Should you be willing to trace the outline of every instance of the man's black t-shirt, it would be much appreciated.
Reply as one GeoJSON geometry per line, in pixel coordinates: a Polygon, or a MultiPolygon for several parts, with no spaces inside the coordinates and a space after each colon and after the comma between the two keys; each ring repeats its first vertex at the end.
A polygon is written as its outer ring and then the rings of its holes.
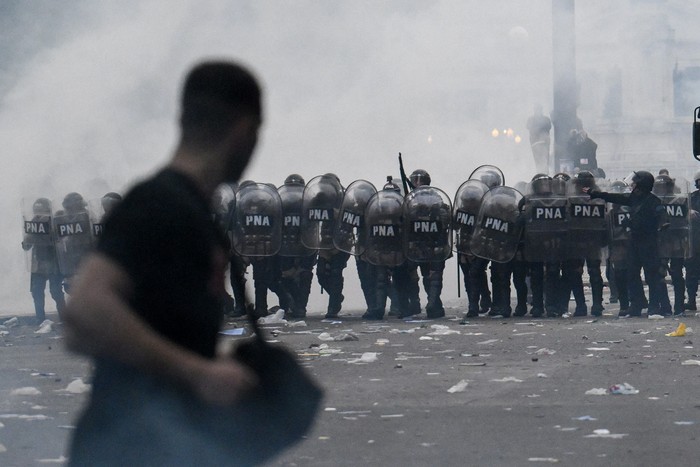
{"type": "Polygon", "coordinates": [[[98,251],[113,259],[126,270],[133,284],[133,298],[130,304],[149,325],[165,337],[204,356],[213,357],[215,353],[216,337],[222,318],[221,295],[223,291],[224,267],[226,260],[221,238],[212,222],[208,202],[191,180],[181,173],[167,169],[133,188],[120,204],[111,212],[97,246],[98,251]]]}

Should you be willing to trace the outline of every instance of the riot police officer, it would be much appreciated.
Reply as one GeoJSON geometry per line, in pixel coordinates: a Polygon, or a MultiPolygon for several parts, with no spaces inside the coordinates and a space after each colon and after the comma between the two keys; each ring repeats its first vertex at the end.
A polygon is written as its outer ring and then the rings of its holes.
{"type": "MultiPolygon", "coordinates": [[[[423,286],[427,296],[426,313],[428,319],[437,319],[445,316],[445,312],[441,297],[441,293],[443,286],[443,274],[445,266],[445,261],[444,257],[436,257],[435,259],[423,260],[415,263],[420,271],[423,286]]],[[[409,179],[414,189],[414,193],[430,189],[431,178],[427,171],[421,169],[417,169],[411,173],[409,179]]],[[[451,207],[447,206],[445,211],[448,216],[447,222],[451,214],[451,207]]],[[[442,227],[449,229],[449,225],[442,227]]],[[[407,235],[412,234],[409,231],[407,235]]]]}
{"type": "MultiPolygon", "coordinates": [[[[687,186],[682,188],[683,182],[678,183],[667,174],[660,174],[655,179],[653,193],[659,197],[665,209],[669,227],[664,229],[659,234],[659,251],[664,267],[661,272],[662,278],[665,278],[666,270],[670,273],[674,294],[674,303],[673,310],[674,314],[679,315],[684,313],[685,292],[685,281],[683,273],[684,259],[690,256],[690,233],[689,200],[687,186]]],[[[668,295],[667,287],[662,287],[660,293],[668,295]]],[[[668,299],[662,299],[661,303],[665,303],[668,299]]],[[[660,309],[656,312],[668,311],[660,309]]],[[[649,314],[653,314],[653,309],[649,314]]],[[[656,300],[651,303],[655,304],[656,300]]]]}
{"type": "MultiPolygon", "coordinates": [[[[628,311],[620,311],[619,316],[641,316],[645,299],[641,279],[641,270],[644,269],[645,277],[650,289],[659,297],[659,288],[664,287],[660,273],[661,263],[658,253],[658,229],[665,224],[665,211],[659,198],[652,193],[654,182],[654,176],[646,171],[636,171],[632,179],[632,191],[628,194],[623,194],[601,192],[584,188],[584,192],[588,192],[592,198],[600,198],[612,203],[630,206],[633,208],[626,226],[630,232],[630,239],[627,257],[628,277],[628,286],[631,304],[628,311]]],[[[670,310],[670,302],[658,304],[670,310]]],[[[664,300],[662,295],[659,300],[664,300]]]]}
{"type": "Polygon", "coordinates": [[[686,285],[688,300],[684,307],[686,310],[697,311],[696,298],[700,276],[700,171],[697,171],[693,176],[695,189],[690,195],[690,217],[692,228],[692,256],[685,261],[686,273],[686,285]]]}
{"type": "Polygon", "coordinates": [[[45,288],[48,281],[51,296],[55,302],[59,316],[65,307],[65,299],[62,288],[63,277],[59,270],[56,253],[56,249],[52,239],[51,220],[51,202],[46,198],[38,198],[32,205],[31,214],[25,215],[24,232],[22,247],[25,251],[31,250],[31,261],[30,290],[34,303],[35,315],[39,324],[45,320],[45,288]]]}

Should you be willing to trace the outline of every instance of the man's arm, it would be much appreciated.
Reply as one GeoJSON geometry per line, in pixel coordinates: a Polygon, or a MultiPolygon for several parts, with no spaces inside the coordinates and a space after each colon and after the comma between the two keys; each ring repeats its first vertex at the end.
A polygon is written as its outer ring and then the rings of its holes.
{"type": "Polygon", "coordinates": [[[65,327],[66,342],[69,349],[93,357],[108,358],[136,368],[146,373],[164,377],[191,390],[208,403],[227,405],[236,401],[242,392],[252,387],[257,380],[249,369],[230,358],[208,359],[178,345],[160,335],[144,322],[128,304],[132,291],[131,280],[123,268],[107,256],[98,253],[88,256],[71,286],[71,297],[62,316],[65,327]]]}

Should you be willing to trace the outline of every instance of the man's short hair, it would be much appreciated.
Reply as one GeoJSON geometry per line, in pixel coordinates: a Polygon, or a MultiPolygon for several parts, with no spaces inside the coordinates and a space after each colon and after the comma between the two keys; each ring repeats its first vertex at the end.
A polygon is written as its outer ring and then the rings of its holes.
{"type": "Polygon", "coordinates": [[[249,115],[262,121],[261,90],[253,74],[241,66],[232,62],[222,61],[207,61],[197,65],[187,75],[182,92],[180,125],[181,125],[183,141],[200,145],[215,143],[222,137],[236,119],[249,115]]]}

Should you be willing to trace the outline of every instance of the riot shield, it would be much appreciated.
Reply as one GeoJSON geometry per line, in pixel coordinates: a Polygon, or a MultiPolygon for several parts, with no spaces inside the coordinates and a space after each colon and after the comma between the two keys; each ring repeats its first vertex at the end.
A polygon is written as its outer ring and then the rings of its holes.
{"type": "Polygon", "coordinates": [[[358,180],[351,183],[345,191],[341,205],[339,219],[335,226],[333,241],[335,248],[356,256],[363,254],[366,248],[366,229],[364,229],[364,218],[365,208],[369,200],[377,191],[373,184],[364,180],[358,180]]]}
{"type": "Polygon", "coordinates": [[[428,186],[421,186],[410,193],[406,196],[403,207],[404,243],[404,249],[407,259],[417,262],[445,261],[451,254],[451,220],[452,212],[451,201],[447,195],[440,189],[428,186]]]}
{"type": "Polygon", "coordinates": [[[215,223],[218,225],[223,232],[228,232],[231,230],[234,217],[236,198],[236,190],[237,186],[225,183],[218,186],[214,192],[211,201],[211,207],[215,223]]]}
{"type": "Polygon", "coordinates": [[[55,236],[56,253],[58,260],[60,272],[67,277],[74,275],[77,271],[80,262],[83,258],[92,248],[94,242],[90,220],[91,216],[87,208],[83,207],[76,210],[60,210],[55,213],[53,220],[55,236]]]}
{"type": "Polygon", "coordinates": [[[280,196],[275,188],[267,184],[259,183],[250,183],[239,190],[237,194],[232,232],[232,244],[235,252],[243,256],[271,256],[277,254],[281,245],[281,220],[282,212],[280,196]]]}
{"type": "Polygon", "coordinates": [[[52,216],[52,202],[46,198],[37,199],[22,199],[23,237],[22,246],[26,254],[25,258],[28,271],[33,273],[52,274],[58,274],[58,267],[54,242],[52,216]]]}
{"type": "Polygon", "coordinates": [[[343,198],[343,187],[335,177],[328,175],[322,175],[314,178],[305,186],[302,201],[301,238],[303,245],[312,249],[322,249],[326,250],[334,248],[333,237],[336,222],[343,198]]]}
{"type": "Polygon", "coordinates": [[[368,201],[365,212],[366,247],[363,258],[373,265],[392,267],[402,265],[405,261],[403,242],[402,217],[404,197],[399,193],[392,190],[380,190],[368,201]]]}
{"type": "Polygon", "coordinates": [[[667,226],[663,226],[659,233],[659,256],[662,258],[689,258],[692,253],[691,249],[692,241],[690,215],[690,200],[688,184],[685,180],[677,178],[674,181],[673,193],[657,194],[665,210],[667,226]]]}
{"type": "Polygon", "coordinates": [[[603,199],[591,199],[587,193],[582,193],[576,184],[575,179],[571,179],[568,186],[568,209],[569,229],[567,259],[601,259],[601,251],[607,237],[606,204],[603,199]]]}
{"type": "Polygon", "coordinates": [[[525,260],[532,262],[557,262],[565,259],[566,252],[568,224],[567,215],[567,197],[556,195],[550,194],[529,195],[525,203],[523,213],[525,219],[524,234],[524,246],[523,251],[525,260]]]}
{"type": "Polygon", "coordinates": [[[469,177],[470,180],[480,180],[489,187],[489,189],[499,186],[505,186],[505,178],[503,172],[498,167],[491,165],[481,165],[472,172],[469,177]]]}
{"type": "Polygon", "coordinates": [[[280,256],[295,257],[309,256],[315,253],[316,250],[305,247],[301,240],[302,199],[304,190],[304,185],[282,185],[278,189],[282,204],[282,234],[281,245],[279,253],[280,256]]]}
{"type": "Polygon", "coordinates": [[[473,179],[465,182],[459,187],[455,195],[454,203],[452,213],[452,223],[453,243],[454,247],[457,252],[467,254],[471,253],[470,247],[470,243],[474,230],[481,203],[482,198],[488,190],[487,186],[479,180],[473,179]]]}
{"type": "Polygon", "coordinates": [[[630,234],[628,224],[631,213],[631,207],[622,205],[611,204],[607,214],[608,220],[608,228],[609,258],[614,263],[622,261],[626,259],[630,234]]]}
{"type": "Polygon", "coordinates": [[[513,259],[518,249],[522,232],[522,225],[518,222],[519,216],[518,205],[523,194],[512,188],[503,186],[493,188],[484,195],[474,231],[470,245],[473,254],[482,258],[501,263],[507,262],[513,259]]]}

